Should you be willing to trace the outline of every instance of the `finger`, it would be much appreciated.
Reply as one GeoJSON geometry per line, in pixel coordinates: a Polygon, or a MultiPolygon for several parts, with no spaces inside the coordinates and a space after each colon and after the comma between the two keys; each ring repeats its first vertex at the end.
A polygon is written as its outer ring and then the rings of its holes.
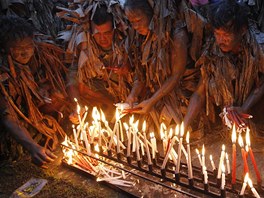
{"type": "Polygon", "coordinates": [[[48,169],[48,166],[44,165],[40,166],[42,169],[48,169]]]}
{"type": "Polygon", "coordinates": [[[46,152],[47,156],[53,159],[59,158],[54,154],[54,153],[47,149],[46,152]]]}
{"type": "Polygon", "coordinates": [[[37,156],[32,156],[32,163],[40,167],[44,164],[45,164],[45,161],[42,160],[41,157],[37,156]]]}

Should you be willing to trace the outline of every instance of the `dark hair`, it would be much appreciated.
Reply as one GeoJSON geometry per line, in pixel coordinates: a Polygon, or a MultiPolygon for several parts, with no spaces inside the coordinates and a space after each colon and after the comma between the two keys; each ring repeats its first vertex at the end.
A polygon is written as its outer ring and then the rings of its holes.
{"type": "Polygon", "coordinates": [[[96,25],[100,25],[104,24],[109,21],[113,22],[113,16],[111,12],[110,14],[107,10],[107,9],[106,5],[101,5],[99,4],[92,18],[92,20],[96,25]]]}
{"type": "Polygon", "coordinates": [[[148,17],[152,17],[153,15],[153,10],[151,6],[147,0],[126,0],[124,6],[125,9],[140,10],[144,12],[148,17]]]}
{"type": "Polygon", "coordinates": [[[0,19],[0,47],[6,49],[6,50],[9,49],[10,45],[11,45],[16,41],[21,40],[24,38],[29,37],[33,37],[34,29],[31,24],[28,23],[25,19],[15,16],[9,15],[11,16],[2,16],[0,19]]]}
{"type": "Polygon", "coordinates": [[[235,0],[223,0],[221,1],[211,5],[208,12],[208,18],[211,25],[216,29],[222,28],[227,31],[229,32],[236,33],[240,33],[240,32],[244,27],[248,28],[248,20],[249,10],[244,3],[239,3],[235,0]]]}

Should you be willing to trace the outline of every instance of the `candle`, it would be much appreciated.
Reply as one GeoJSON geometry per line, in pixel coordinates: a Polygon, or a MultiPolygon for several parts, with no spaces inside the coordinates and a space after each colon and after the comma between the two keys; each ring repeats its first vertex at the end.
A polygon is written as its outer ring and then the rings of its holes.
{"type": "Polygon", "coordinates": [[[241,134],[239,134],[238,141],[241,148],[241,151],[244,164],[244,173],[247,174],[245,173],[249,172],[249,170],[247,162],[246,153],[244,149],[244,145],[243,140],[241,134]]]}
{"type": "Polygon", "coordinates": [[[190,146],[189,139],[190,134],[188,130],[186,137],[187,146],[188,160],[187,158],[188,166],[188,175],[189,179],[192,179],[193,177],[192,167],[191,158],[190,146]]]}
{"type": "Polygon", "coordinates": [[[221,156],[220,157],[218,169],[217,179],[220,179],[221,178],[221,174],[222,168],[221,168],[224,161],[225,153],[225,146],[223,143],[222,147],[221,156]]]}
{"type": "Polygon", "coordinates": [[[148,160],[148,165],[151,165],[152,163],[150,154],[148,145],[147,141],[146,132],[146,121],[143,122],[143,127],[142,128],[144,129],[142,129],[144,137],[144,142],[146,149],[147,156],[148,160]]]}
{"type": "Polygon", "coordinates": [[[227,170],[227,174],[230,174],[230,162],[228,157],[228,153],[226,151],[226,160],[227,170]]]}
{"type": "Polygon", "coordinates": [[[136,153],[137,161],[140,161],[141,159],[139,149],[139,141],[137,135],[136,137],[136,153]]]}
{"type": "Polygon", "coordinates": [[[232,144],[233,142],[232,147],[232,182],[230,183],[235,184],[236,182],[236,138],[237,140],[236,135],[236,130],[235,125],[233,125],[232,136],[232,144]]]}
{"type": "Polygon", "coordinates": [[[248,178],[248,183],[250,187],[252,192],[256,198],[260,198],[259,194],[258,193],[254,187],[253,186],[252,182],[250,178],[248,178]]]}
{"type": "Polygon", "coordinates": [[[120,153],[120,140],[119,142],[120,139],[119,134],[120,136],[119,131],[119,125],[120,127],[119,122],[119,116],[118,107],[116,110],[116,121],[117,127],[116,125],[117,130],[116,130],[117,144],[117,153],[120,153]]]}
{"type": "Polygon", "coordinates": [[[180,139],[178,149],[178,162],[176,168],[176,174],[178,174],[180,169],[181,158],[182,144],[184,132],[184,124],[182,121],[180,131],[180,139]]]}
{"type": "Polygon", "coordinates": [[[198,156],[199,162],[202,168],[202,162],[200,154],[198,149],[196,149],[196,152],[198,156]]]}
{"type": "Polygon", "coordinates": [[[163,146],[163,151],[165,156],[165,154],[167,145],[166,142],[166,138],[164,132],[164,130],[163,130],[165,126],[163,123],[161,123],[160,128],[160,134],[163,146]]]}
{"type": "Polygon", "coordinates": [[[140,143],[141,150],[142,156],[145,156],[144,143],[139,139],[138,139],[140,143]]]}
{"type": "Polygon", "coordinates": [[[210,156],[210,160],[213,171],[216,169],[215,164],[213,160],[213,158],[211,154],[210,156]]]}
{"type": "MultiPolygon", "coordinates": [[[[85,144],[85,145],[87,152],[88,155],[91,155],[90,146],[90,144],[88,142],[86,131],[85,129],[87,128],[85,126],[84,129],[82,131],[85,144]]],[[[86,124],[88,125],[87,122],[86,124]]]]}
{"type": "Polygon", "coordinates": [[[157,146],[156,143],[156,139],[153,131],[152,133],[151,131],[150,136],[151,146],[152,144],[151,148],[152,146],[152,158],[155,159],[156,155],[157,146]]]}
{"type": "Polygon", "coordinates": [[[206,166],[204,166],[204,171],[203,169],[204,175],[204,184],[207,184],[208,182],[208,175],[206,166]]]}
{"type": "Polygon", "coordinates": [[[250,132],[249,128],[247,128],[246,133],[246,143],[248,147],[248,152],[249,152],[252,163],[257,177],[257,182],[259,183],[263,182],[261,180],[261,176],[257,166],[253,152],[251,148],[250,136],[249,132],[250,132]]]}
{"type": "Polygon", "coordinates": [[[77,134],[76,130],[74,125],[72,125],[73,131],[75,142],[77,149],[78,150],[79,150],[79,146],[77,134]]]}
{"type": "MultiPolygon", "coordinates": [[[[161,169],[165,169],[165,168],[169,155],[174,144],[176,139],[177,138],[173,137],[171,142],[170,143],[166,154],[162,164],[161,169]]],[[[178,163],[177,164],[178,166],[178,163]]]]}
{"type": "Polygon", "coordinates": [[[138,129],[138,125],[139,121],[136,122],[136,123],[132,125],[134,127],[132,128],[133,130],[132,134],[133,132],[133,141],[132,148],[132,152],[135,152],[136,150],[136,144],[138,129]]]}
{"type": "Polygon", "coordinates": [[[124,126],[127,134],[128,143],[127,144],[127,157],[131,156],[130,155],[131,145],[131,130],[130,130],[128,125],[126,124],[128,123],[123,123],[124,126]]]}
{"type": "Polygon", "coordinates": [[[243,184],[242,188],[240,192],[240,195],[244,195],[245,190],[247,185],[248,179],[248,173],[245,174],[247,175],[245,175],[243,184]]]}
{"type": "Polygon", "coordinates": [[[203,174],[204,174],[205,160],[205,150],[204,145],[203,143],[202,150],[202,166],[203,174]]]}
{"type": "Polygon", "coordinates": [[[222,175],[221,186],[221,190],[224,190],[225,186],[225,167],[223,163],[222,165],[222,175]]]}

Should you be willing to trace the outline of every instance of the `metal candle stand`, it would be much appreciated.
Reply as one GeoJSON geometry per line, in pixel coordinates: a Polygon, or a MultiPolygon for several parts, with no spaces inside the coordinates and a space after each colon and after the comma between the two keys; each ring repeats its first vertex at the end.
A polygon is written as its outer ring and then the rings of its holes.
{"type": "MultiPolygon", "coordinates": [[[[117,154],[112,150],[108,150],[105,152],[99,152],[95,151],[93,146],[91,146],[93,152],[99,155],[104,158],[117,162],[130,167],[139,171],[149,174],[153,176],[170,182],[192,190],[197,192],[202,193],[211,197],[239,197],[239,190],[241,189],[242,183],[240,180],[237,180],[236,185],[231,185],[231,178],[227,176],[227,184],[224,189],[220,189],[220,181],[215,177],[216,175],[217,169],[213,171],[208,171],[208,183],[205,185],[204,181],[201,167],[192,166],[193,170],[193,178],[188,178],[188,167],[186,163],[181,162],[180,167],[180,172],[177,174],[175,174],[175,170],[173,170],[174,165],[172,162],[168,161],[164,169],[160,169],[164,158],[157,154],[155,159],[151,159],[153,164],[148,165],[147,160],[143,158],[138,162],[135,154],[131,156],[127,156],[123,152],[117,154]]],[[[100,160],[83,152],[72,149],[74,150],[83,155],[89,156],[102,162],[109,165],[105,160],[100,159],[100,160]]],[[[245,194],[246,197],[254,197],[253,194],[245,194]]],[[[64,147],[73,149],[67,146],[62,145],[64,147]]],[[[264,189],[261,185],[260,190],[264,189]]],[[[129,170],[123,170],[129,172],[129,170]]],[[[120,168],[119,166],[115,168],[120,168]]],[[[155,181],[152,182],[156,183],[155,181]]]]}

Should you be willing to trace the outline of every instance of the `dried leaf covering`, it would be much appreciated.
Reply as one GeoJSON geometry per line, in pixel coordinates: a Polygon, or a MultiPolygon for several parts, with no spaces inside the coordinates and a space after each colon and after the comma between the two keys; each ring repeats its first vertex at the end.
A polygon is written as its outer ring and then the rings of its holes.
{"type": "Polygon", "coordinates": [[[213,103],[222,108],[225,106],[241,106],[245,101],[249,95],[252,90],[260,85],[259,72],[264,73],[264,57],[263,52],[260,47],[256,40],[253,32],[249,31],[243,40],[242,45],[242,50],[238,56],[234,56],[230,54],[223,54],[219,48],[216,44],[213,38],[209,40],[206,49],[201,57],[196,64],[197,66],[201,67],[202,76],[206,89],[206,101],[207,115],[213,116],[214,114],[213,103]]]}
{"type": "Polygon", "coordinates": [[[128,72],[124,75],[118,75],[118,83],[113,83],[110,78],[111,78],[113,71],[106,68],[116,67],[118,68],[127,66],[130,70],[130,65],[131,61],[128,56],[129,52],[129,39],[127,31],[127,21],[118,1],[114,0],[90,0],[86,1],[81,0],[70,3],[68,9],[58,7],[61,11],[56,14],[61,18],[72,22],[72,25],[67,26],[66,30],[59,33],[58,38],[64,40],[67,44],[67,52],[73,54],[74,58],[77,59],[78,71],[78,78],[79,82],[84,82],[89,85],[89,82],[94,78],[102,78],[107,84],[107,91],[118,101],[125,100],[129,92],[129,89],[127,85],[132,83],[132,73],[128,72]],[[108,63],[104,63],[103,59],[101,58],[102,52],[95,42],[91,34],[90,20],[91,20],[96,9],[101,3],[107,6],[109,12],[113,14],[114,22],[114,39],[112,47],[112,52],[110,57],[108,63]]]}
{"type": "Polygon", "coordinates": [[[28,65],[21,65],[14,62],[10,55],[3,60],[3,63],[0,67],[0,72],[9,74],[9,79],[8,79],[0,84],[2,94],[5,96],[13,110],[16,114],[18,118],[29,124],[46,137],[46,146],[54,147],[51,143],[56,143],[59,136],[64,136],[65,133],[55,119],[51,116],[42,114],[38,108],[40,105],[45,103],[42,96],[39,92],[40,88],[43,84],[48,84],[48,85],[52,92],[61,92],[66,98],[66,94],[63,76],[66,70],[59,58],[61,57],[63,51],[59,48],[53,45],[45,43],[36,43],[35,53],[28,65]]]}

